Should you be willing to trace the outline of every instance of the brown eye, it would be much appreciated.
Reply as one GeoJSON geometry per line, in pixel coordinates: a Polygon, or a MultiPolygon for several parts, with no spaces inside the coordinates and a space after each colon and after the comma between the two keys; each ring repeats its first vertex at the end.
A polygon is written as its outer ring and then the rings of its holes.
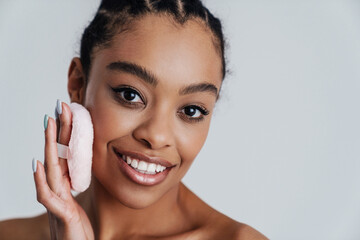
{"type": "Polygon", "coordinates": [[[202,113],[201,113],[199,109],[198,109],[194,106],[188,106],[184,108],[183,112],[188,116],[196,118],[200,117],[202,113]]]}
{"type": "Polygon", "coordinates": [[[120,91],[120,96],[121,94],[122,98],[128,101],[135,102],[142,99],[140,97],[135,90],[130,89],[126,89],[121,92],[120,91]]]}
{"type": "Polygon", "coordinates": [[[141,96],[136,90],[129,87],[123,87],[121,88],[113,88],[113,91],[118,95],[119,99],[127,103],[135,104],[139,103],[143,104],[144,102],[141,96]]]}
{"type": "Polygon", "coordinates": [[[205,116],[209,114],[209,111],[205,108],[200,106],[194,105],[190,105],[182,108],[181,113],[183,115],[187,121],[199,121],[203,120],[205,116]]]}

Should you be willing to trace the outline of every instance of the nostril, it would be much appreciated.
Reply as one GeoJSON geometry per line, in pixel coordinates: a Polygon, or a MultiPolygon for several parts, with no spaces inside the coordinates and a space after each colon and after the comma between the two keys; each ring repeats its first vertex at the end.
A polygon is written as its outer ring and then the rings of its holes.
{"type": "Polygon", "coordinates": [[[147,147],[151,148],[152,147],[150,142],[148,140],[144,139],[142,139],[142,141],[147,147]]]}
{"type": "Polygon", "coordinates": [[[143,146],[153,150],[171,146],[173,142],[173,136],[174,138],[172,131],[169,130],[171,129],[164,128],[158,125],[158,121],[156,122],[149,120],[146,124],[142,124],[137,127],[132,133],[132,135],[137,141],[137,142],[142,144],[143,146]]]}

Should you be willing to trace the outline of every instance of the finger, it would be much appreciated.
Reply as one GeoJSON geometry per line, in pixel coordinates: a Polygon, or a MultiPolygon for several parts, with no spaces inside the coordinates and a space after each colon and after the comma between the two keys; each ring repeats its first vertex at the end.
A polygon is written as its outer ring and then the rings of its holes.
{"type": "MultiPolygon", "coordinates": [[[[72,126],[72,114],[70,109],[68,105],[65,103],[60,102],[61,112],[61,114],[59,114],[59,119],[58,117],[59,123],[58,142],[61,144],[68,146],[70,141],[72,126]]],[[[68,171],[67,160],[62,158],[59,158],[59,162],[62,172],[63,177],[68,177],[68,171]]]]}
{"type": "Polygon", "coordinates": [[[46,176],[49,186],[55,193],[60,194],[65,190],[67,190],[63,188],[66,187],[66,181],[63,180],[62,173],[61,166],[60,166],[57,152],[56,131],[56,125],[54,119],[48,116],[47,127],[45,133],[45,162],[44,160],[46,171],[46,176]]]}
{"type": "Polygon", "coordinates": [[[56,122],[56,129],[57,131],[56,136],[59,136],[60,122],[58,115],[55,120],[56,122]]]}
{"type": "Polygon", "coordinates": [[[62,108],[62,114],[59,115],[60,131],[59,130],[58,142],[67,146],[70,140],[72,127],[72,115],[70,107],[65,103],[62,102],[61,104],[62,108]]]}
{"type": "Polygon", "coordinates": [[[66,211],[63,211],[66,209],[66,205],[64,200],[63,200],[52,191],[48,185],[46,178],[45,170],[43,165],[38,161],[36,161],[36,171],[34,174],[34,179],[36,188],[37,198],[38,202],[44,205],[47,209],[58,217],[62,219],[66,218],[66,211]]]}

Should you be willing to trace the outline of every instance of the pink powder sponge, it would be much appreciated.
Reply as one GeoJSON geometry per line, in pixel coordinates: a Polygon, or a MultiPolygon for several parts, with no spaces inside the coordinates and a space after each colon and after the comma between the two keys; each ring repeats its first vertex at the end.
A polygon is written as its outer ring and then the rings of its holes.
{"type": "Polygon", "coordinates": [[[78,192],[83,192],[89,187],[91,179],[92,157],[93,155],[92,150],[94,134],[93,127],[90,114],[86,108],[79,104],[75,103],[71,103],[70,108],[72,112],[72,130],[70,139],[68,147],[58,143],[58,156],[63,158],[67,158],[67,162],[71,181],[72,189],[78,192]]]}

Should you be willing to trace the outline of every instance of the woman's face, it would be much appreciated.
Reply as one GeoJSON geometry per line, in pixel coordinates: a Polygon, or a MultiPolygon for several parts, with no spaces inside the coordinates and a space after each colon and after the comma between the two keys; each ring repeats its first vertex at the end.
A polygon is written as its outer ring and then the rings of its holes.
{"type": "Polygon", "coordinates": [[[161,198],[166,193],[177,186],[203,145],[206,139],[213,110],[222,81],[221,59],[215,47],[210,32],[196,21],[189,21],[183,26],[178,26],[165,17],[151,15],[138,20],[128,32],[121,33],[114,38],[110,47],[94,52],[85,99],[85,105],[90,111],[94,126],[94,144],[93,173],[96,178],[109,193],[124,204],[132,208],[142,208],[148,206],[161,198]]]}

